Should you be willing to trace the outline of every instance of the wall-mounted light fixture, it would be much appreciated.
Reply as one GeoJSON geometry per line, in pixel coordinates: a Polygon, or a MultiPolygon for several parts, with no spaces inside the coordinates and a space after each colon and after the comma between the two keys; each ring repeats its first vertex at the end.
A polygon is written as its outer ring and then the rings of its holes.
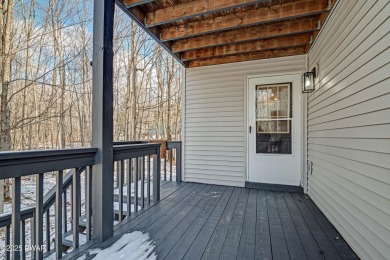
{"type": "Polygon", "coordinates": [[[315,67],[311,70],[313,71],[306,72],[303,74],[302,79],[302,93],[310,93],[314,91],[315,89],[315,84],[314,80],[316,77],[316,69],[315,67]]]}

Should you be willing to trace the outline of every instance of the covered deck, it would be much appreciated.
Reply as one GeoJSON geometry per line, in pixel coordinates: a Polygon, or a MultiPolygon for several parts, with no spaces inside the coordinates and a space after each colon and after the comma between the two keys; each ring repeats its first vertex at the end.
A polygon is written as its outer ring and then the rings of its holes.
{"type": "Polygon", "coordinates": [[[161,200],[123,221],[115,227],[114,236],[102,243],[93,240],[81,247],[66,259],[89,259],[95,256],[96,249],[103,249],[111,246],[126,233],[137,231],[149,234],[153,247],[153,253],[160,259],[359,259],[346,242],[307,195],[300,193],[283,192],[193,183],[161,182],[161,200]]]}
{"type": "MultiPolygon", "coordinates": [[[[143,29],[186,68],[190,68],[308,54],[336,1],[332,0],[236,1],[216,1],[220,5],[212,5],[212,1],[192,0],[161,1],[145,0],[101,1],[95,0],[93,71],[93,128],[91,148],[25,152],[9,152],[1,154],[0,161],[1,179],[12,178],[12,214],[1,216],[0,227],[5,229],[5,246],[26,245],[26,236],[30,239],[31,245],[46,245],[46,249],[30,253],[32,259],[92,259],[101,251],[112,246],[126,234],[138,231],[148,235],[150,256],[160,259],[353,259],[359,258],[308,195],[300,193],[186,182],[181,176],[185,155],[180,142],[171,142],[170,153],[176,152],[176,181],[167,181],[162,171],[160,144],[139,143],[115,144],[113,138],[113,31],[115,3],[143,29]],[[21,207],[22,177],[36,176],[36,199],[34,208],[26,209],[21,207]],[[56,181],[49,195],[44,194],[44,173],[55,173],[56,181]],[[27,220],[32,231],[29,235],[24,228],[27,220]],[[55,222],[52,228],[50,218],[54,218],[55,222]],[[70,243],[64,249],[65,241],[70,243]]],[[[345,178],[324,170],[325,174],[310,176],[314,188],[331,190],[325,197],[340,209],[348,208],[344,214],[327,215],[355,249],[371,239],[383,243],[374,249],[369,248],[367,255],[385,255],[389,248],[386,239],[388,224],[380,226],[375,220],[388,218],[380,211],[377,216],[364,216],[366,209],[372,209],[368,203],[360,199],[371,193],[363,190],[357,200],[344,189],[347,185],[335,183],[340,180],[350,185],[345,178]],[[354,217],[359,214],[353,226],[368,223],[369,228],[360,232],[353,227],[351,233],[341,229],[334,219],[340,217],[345,223],[354,217]],[[328,182],[326,175],[337,176],[328,182]],[[377,230],[385,230],[377,238],[377,230]],[[338,195],[336,185],[343,189],[338,195]],[[349,194],[353,203],[346,201],[349,194]],[[354,242],[355,237],[364,239],[354,242]]],[[[313,127],[319,136],[346,139],[348,124],[333,124],[327,128],[313,127]],[[328,135],[321,133],[330,130],[328,135]]],[[[365,153],[353,152],[355,169],[363,165],[365,153]]],[[[334,149],[341,154],[346,152],[332,147],[322,153],[314,151],[314,155],[331,158],[334,149]]],[[[27,259],[25,251],[5,254],[6,259],[27,259]]],[[[343,168],[345,159],[335,158],[340,166],[332,166],[326,159],[324,164],[335,171],[343,168]]],[[[220,103],[244,101],[236,99],[233,85],[232,97],[221,98],[220,103]]],[[[196,95],[214,96],[208,89],[198,88],[196,95]]],[[[336,94],[327,107],[347,98],[336,94]]],[[[377,139],[385,139],[387,126],[379,129],[377,139]]],[[[324,66],[323,73],[348,70],[324,66]]],[[[199,118],[205,114],[199,107],[192,107],[199,118]]],[[[305,56],[307,69],[316,65],[305,56]]],[[[200,133],[199,136],[213,140],[216,136],[200,133]]],[[[376,169],[380,174],[386,170],[380,163],[376,169]]],[[[352,132],[359,138],[366,140],[360,131],[352,132]]],[[[244,134],[235,141],[245,144],[244,134]]],[[[347,140],[345,146],[354,147],[354,142],[347,140]]],[[[235,115],[244,119],[244,109],[235,115]]],[[[363,128],[364,132],[377,133],[369,128],[363,128]]],[[[335,93],[329,88],[320,93],[335,93]]],[[[324,200],[316,200],[317,205],[321,207],[324,200]]],[[[366,141],[353,149],[365,147],[366,141]]],[[[308,100],[319,97],[312,93],[308,100]]],[[[380,187],[375,182],[369,189],[380,187]]],[[[329,145],[314,143],[313,147],[329,145]]],[[[329,122],[341,120],[329,118],[329,122]]],[[[129,259],[123,251],[123,259],[129,259]]],[[[127,246],[123,244],[116,252],[127,246]]],[[[388,62],[377,69],[383,69],[388,62]]],[[[348,170],[349,176],[355,176],[348,170]]]]}

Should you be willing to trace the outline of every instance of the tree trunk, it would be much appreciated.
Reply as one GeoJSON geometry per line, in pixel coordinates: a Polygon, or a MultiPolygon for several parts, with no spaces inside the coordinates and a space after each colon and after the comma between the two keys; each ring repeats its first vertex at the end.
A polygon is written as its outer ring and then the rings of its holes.
{"type": "MultiPolygon", "coordinates": [[[[13,20],[13,0],[8,0],[4,1],[0,1],[0,30],[1,34],[0,53],[2,58],[0,62],[0,82],[1,86],[0,107],[0,151],[6,151],[11,149],[10,126],[10,114],[8,100],[9,86],[11,79],[11,64],[12,60],[11,47],[13,20]]],[[[7,188],[4,180],[0,180],[0,213],[4,213],[4,199],[7,188]]]]}

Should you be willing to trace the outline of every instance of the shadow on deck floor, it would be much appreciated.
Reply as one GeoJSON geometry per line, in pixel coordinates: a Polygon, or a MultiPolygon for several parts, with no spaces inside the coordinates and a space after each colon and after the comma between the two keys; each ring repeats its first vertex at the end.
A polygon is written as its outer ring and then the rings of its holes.
{"type": "Polygon", "coordinates": [[[110,246],[124,234],[135,231],[140,231],[149,234],[155,246],[154,251],[158,259],[310,259],[359,259],[337,231],[307,195],[287,192],[279,192],[213,185],[168,182],[161,187],[162,195],[162,200],[141,213],[133,216],[115,227],[115,235],[103,243],[91,242],[73,259],[77,259],[93,248],[106,248],[110,246]]]}

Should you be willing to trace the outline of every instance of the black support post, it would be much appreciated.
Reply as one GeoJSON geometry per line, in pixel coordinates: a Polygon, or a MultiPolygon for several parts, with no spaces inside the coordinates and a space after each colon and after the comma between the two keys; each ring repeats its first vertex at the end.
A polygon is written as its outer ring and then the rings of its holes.
{"type": "Polygon", "coordinates": [[[93,46],[93,117],[92,146],[98,148],[95,161],[93,181],[93,198],[92,202],[93,220],[93,237],[102,242],[113,235],[113,181],[114,177],[113,170],[113,26],[114,20],[115,0],[94,0],[93,46]]]}

